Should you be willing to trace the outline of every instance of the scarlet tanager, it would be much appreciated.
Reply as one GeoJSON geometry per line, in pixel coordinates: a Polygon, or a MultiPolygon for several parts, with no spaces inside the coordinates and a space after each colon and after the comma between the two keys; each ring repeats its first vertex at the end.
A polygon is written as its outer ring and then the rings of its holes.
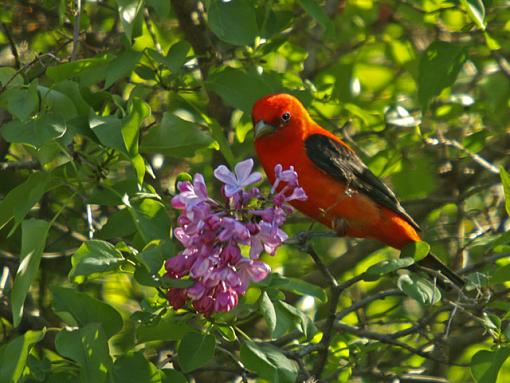
{"type": "MultiPolygon", "coordinates": [[[[350,147],[343,141],[314,122],[305,108],[295,97],[287,94],[274,94],[259,99],[254,105],[252,111],[255,139],[255,146],[258,157],[271,183],[275,181],[274,167],[279,163],[285,168],[293,166],[298,175],[300,185],[305,191],[308,197],[306,201],[292,201],[291,204],[300,211],[334,230],[340,235],[354,237],[375,239],[400,250],[410,243],[421,240],[418,225],[402,206],[390,188],[374,175],[350,147]]],[[[440,272],[452,282],[460,287],[464,284],[463,280],[433,255],[430,254],[418,262],[423,266],[440,272]]]]}

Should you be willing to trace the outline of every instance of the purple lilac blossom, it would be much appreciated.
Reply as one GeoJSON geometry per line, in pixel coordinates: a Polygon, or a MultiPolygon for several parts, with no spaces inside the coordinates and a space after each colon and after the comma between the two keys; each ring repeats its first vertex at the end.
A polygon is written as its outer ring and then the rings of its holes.
{"type": "Polygon", "coordinates": [[[252,158],[236,164],[233,172],[223,165],[215,169],[214,176],[223,183],[222,192],[225,201],[221,203],[209,197],[204,179],[201,174],[195,174],[192,182],[186,180],[177,184],[178,194],[172,198],[171,206],[182,211],[177,221],[179,226],[174,229],[174,236],[185,248],[175,256],[166,261],[167,276],[174,279],[190,279],[195,282],[190,288],[172,288],[168,290],[167,297],[171,306],[177,309],[184,307],[189,300],[196,311],[208,316],[215,312],[228,312],[237,306],[240,296],[244,295],[250,283],[263,280],[270,272],[269,266],[258,259],[264,251],[271,255],[275,255],[276,249],[289,237],[281,228],[292,208],[286,203],[293,200],[306,200],[306,194],[298,183],[298,176],[293,167],[285,170],[280,164],[275,167],[276,180],[269,195],[265,196],[255,187],[247,188],[262,179],[261,173],[251,171],[254,164],[252,158]],[[249,247],[249,258],[242,256],[241,249],[243,245],[249,247]]]}

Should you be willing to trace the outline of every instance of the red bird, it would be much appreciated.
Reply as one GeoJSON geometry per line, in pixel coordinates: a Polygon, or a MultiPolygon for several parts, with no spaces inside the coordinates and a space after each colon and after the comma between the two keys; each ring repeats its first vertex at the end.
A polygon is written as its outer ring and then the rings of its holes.
{"type": "MultiPolygon", "coordinates": [[[[305,108],[295,97],[287,94],[273,94],[260,99],[255,103],[252,112],[255,134],[255,146],[258,157],[271,183],[275,181],[274,166],[280,164],[285,168],[293,166],[298,174],[300,186],[304,189],[308,197],[307,201],[291,201],[292,205],[305,214],[343,235],[354,237],[375,239],[395,248],[400,249],[412,242],[421,240],[418,225],[404,209],[390,188],[374,175],[350,147],[340,139],[314,122],[305,108]]],[[[462,286],[464,281],[434,256],[430,254],[419,262],[426,267],[440,271],[455,284],[462,286]]]]}

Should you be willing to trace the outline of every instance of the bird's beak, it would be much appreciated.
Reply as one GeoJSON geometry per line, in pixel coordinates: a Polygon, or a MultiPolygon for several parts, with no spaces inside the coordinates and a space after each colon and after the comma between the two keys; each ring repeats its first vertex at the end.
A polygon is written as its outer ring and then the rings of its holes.
{"type": "Polygon", "coordinates": [[[254,126],[254,132],[255,138],[258,138],[271,133],[274,132],[275,128],[271,125],[262,120],[259,120],[254,126]]]}

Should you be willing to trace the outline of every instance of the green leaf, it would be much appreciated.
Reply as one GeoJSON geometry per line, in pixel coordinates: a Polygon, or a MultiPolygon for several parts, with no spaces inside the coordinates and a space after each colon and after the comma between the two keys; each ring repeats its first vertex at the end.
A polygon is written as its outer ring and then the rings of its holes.
{"type": "Polygon", "coordinates": [[[182,339],[185,335],[193,330],[193,328],[187,324],[182,316],[176,316],[173,311],[168,311],[165,315],[151,323],[140,324],[136,329],[136,338],[138,343],[154,341],[174,341],[182,339]]]}
{"type": "Polygon", "coordinates": [[[2,136],[7,142],[28,144],[33,146],[39,148],[48,142],[61,137],[66,133],[66,124],[62,117],[51,113],[49,114],[44,114],[34,119],[23,122],[16,120],[11,121],[3,126],[1,132],[2,136]]]}
{"type": "Polygon", "coordinates": [[[142,156],[138,152],[139,131],[144,119],[150,116],[150,109],[149,105],[143,102],[139,98],[135,98],[130,101],[128,108],[128,115],[122,121],[121,132],[126,149],[136,173],[139,184],[142,184],[145,172],[145,162],[142,156]]]}
{"type": "Polygon", "coordinates": [[[408,274],[404,274],[399,277],[397,284],[400,290],[404,292],[405,294],[423,304],[432,305],[440,301],[441,297],[441,293],[439,289],[431,282],[427,279],[420,277],[415,274],[410,275],[408,274]]]}
{"type": "Polygon", "coordinates": [[[33,82],[28,88],[23,88],[19,87],[7,89],[0,97],[0,106],[4,105],[8,112],[10,113],[19,120],[24,121],[30,118],[39,106],[39,99],[37,91],[37,83],[33,82]]]}
{"type": "Polygon", "coordinates": [[[159,282],[160,287],[166,289],[174,287],[177,288],[187,288],[193,286],[195,282],[191,279],[175,279],[171,278],[164,276],[166,277],[161,278],[159,282]]]}
{"type": "Polygon", "coordinates": [[[269,330],[272,335],[276,327],[277,321],[276,312],[273,303],[270,299],[266,292],[263,292],[260,298],[260,309],[261,313],[265,320],[269,330]]]}
{"type": "Polygon", "coordinates": [[[499,265],[497,267],[492,274],[490,280],[489,280],[491,285],[494,285],[499,283],[503,283],[510,280],[510,264],[508,264],[503,266],[499,265]]]}
{"type": "Polygon", "coordinates": [[[153,275],[158,273],[166,259],[167,259],[174,255],[175,251],[174,246],[172,242],[168,240],[156,240],[148,243],[143,250],[139,253],[135,255],[135,258],[142,263],[148,272],[153,275]]]}
{"type": "Polygon", "coordinates": [[[300,279],[292,278],[285,277],[275,273],[272,277],[270,281],[271,286],[275,285],[274,286],[301,296],[305,295],[309,295],[314,297],[318,299],[322,302],[327,302],[327,295],[323,288],[300,279]]]}
{"type": "Polygon", "coordinates": [[[142,12],[139,12],[142,10],[144,1],[138,0],[116,0],[118,7],[118,11],[121,22],[125,33],[128,40],[131,41],[134,31],[137,27],[137,25],[140,21],[142,12]]]}
{"type": "Polygon", "coordinates": [[[131,49],[127,49],[115,58],[109,62],[106,69],[106,73],[105,84],[104,88],[107,89],[117,81],[121,79],[130,75],[140,60],[142,53],[131,49]]]}
{"type": "Polygon", "coordinates": [[[143,158],[139,155],[138,150],[139,130],[145,118],[150,117],[150,109],[149,105],[143,102],[138,98],[133,98],[129,104],[127,117],[122,120],[121,132],[128,156],[129,156],[135,169],[139,183],[142,184],[145,171],[145,163],[143,158]]]}
{"type": "Polygon", "coordinates": [[[465,9],[472,21],[482,30],[486,29],[484,18],[485,20],[485,9],[484,4],[482,0],[461,0],[461,4],[465,9]]]}
{"type": "Polygon", "coordinates": [[[227,67],[221,71],[211,74],[206,83],[206,87],[220,96],[226,103],[239,109],[246,113],[250,113],[253,105],[260,97],[282,90],[281,82],[279,75],[265,72],[259,73],[253,68],[247,71],[227,67]]]}
{"type": "Polygon", "coordinates": [[[427,242],[421,241],[416,241],[407,245],[402,249],[401,254],[401,258],[411,258],[418,261],[426,257],[430,252],[430,246],[427,242]]]}
{"type": "Polygon", "coordinates": [[[118,150],[118,151],[127,155],[127,150],[125,146],[121,131],[122,127],[122,121],[114,116],[98,116],[92,111],[89,117],[89,126],[98,139],[101,144],[106,147],[118,150]]]}
{"type": "Polygon", "coordinates": [[[158,239],[168,239],[170,236],[170,221],[164,205],[161,202],[146,198],[140,203],[133,204],[133,206],[128,208],[137,229],[144,242],[148,243],[153,240],[158,239]]]}
{"type": "Polygon", "coordinates": [[[220,39],[230,44],[242,46],[250,45],[254,42],[255,38],[258,34],[258,29],[255,10],[252,4],[246,0],[232,0],[227,2],[220,0],[211,0],[208,12],[208,25],[212,32],[220,39]]]}
{"type": "Polygon", "coordinates": [[[412,257],[401,257],[403,258],[384,260],[368,268],[364,274],[365,276],[363,279],[367,281],[373,281],[378,279],[382,276],[390,273],[399,269],[408,267],[416,262],[412,257]]]}
{"type": "Polygon", "coordinates": [[[433,170],[433,163],[430,158],[420,153],[411,159],[413,160],[403,161],[400,172],[392,175],[392,182],[398,194],[401,198],[411,199],[412,198],[422,198],[426,196],[436,188],[437,183],[437,175],[433,170]]]}
{"type": "Polygon", "coordinates": [[[236,163],[235,161],[235,157],[232,151],[232,146],[229,142],[223,130],[219,124],[214,120],[210,125],[212,137],[218,144],[220,150],[228,164],[232,167],[234,167],[236,163]]]}
{"type": "Polygon", "coordinates": [[[45,110],[50,111],[50,114],[57,116],[67,122],[68,121],[78,116],[78,112],[72,99],[65,94],[59,91],[54,88],[50,88],[40,85],[38,87],[41,99],[41,109],[45,110]]]}
{"type": "Polygon", "coordinates": [[[304,333],[303,329],[301,326],[302,322],[302,318],[294,307],[282,301],[274,301],[274,306],[275,312],[276,322],[274,330],[271,335],[275,338],[278,338],[282,336],[292,330],[297,329],[304,333]]]}
{"type": "Polygon", "coordinates": [[[2,86],[6,86],[8,82],[9,83],[9,87],[13,87],[22,86],[24,83],[23,77],[22,77],[21,73],[17,73],[16,69],[9,67],[0,67],[0,83],[2,86]]]}
{"type": "Polygon", "coordinates": [[[510,355],[510,348],[506,347],[502,347],[494,351],[484,350],[479,351],[471,358],[471,371],[477,383],[496,383],[500,368],[510,355]]]}
{"type": "Polygon", "coordinates": [[[203,366],[213,357],[215,348],[215,338],[211,335],[204,335],[195,332],[186,334],[179,344],[177,354],[178,352],[178,359],[183,371],[188,372],[195,370],[203,366]]]}
{"type": "Polygon", "coordinates": [[[143,352],[139,351],[137,352],[132,352],[119,356],[114,363],[111,382],[114,383],[160,383],[162,380],[162,374],[156,366],[145,359],[143,352]]]}
{"type": "Polygon", "coordinates": [[[418,90],[418,96],[423,110],[427,109],[430,100],[434,97],[439,95],[443,89],[453,85],[461,68],[467,58],[466,49],[458,44],[441,41],[433,41],[422,55],[419,67],[418,90]]]}
{"type": "Polygon", "coordinates": [[[13,317],[13,326],[16,327],[20,324],[23,313],[24,301],[31,285],[37,275],[39,268],[41,258],[46,244],[46,240],[50,226],[47,221],[35,219],[32,219],[23,221],[21,230],[22,234],[21,241],[21,245],[20,262],[14,282],[11,294],[11,305],[13,317]]]}
{"type": "Polygon", "coordinates": [[[99,240],[90,240],[83,243],[71,258],[72,268],[69,274],[69,278],[74,280],[77,276],[96,277],[101,276],[102,274],[114,271],[118,271],[120,267],[125,261],[120,251],[119,251],[110,243],[99,240]]]}
{"type": "Polygon", "coordinates": [[[108,217],[108,221],[101,229],[97,234],[96,238],[100,238],[105,240],[109,240],[117,238],[127,237],[135,233],[136,233],[137,229],[132,219],[132,216],[129,209],[122,209],[115,212],[108,217]]]}
{"type": "Polygon", "coordinates": [[[17,186],[8,193],[0,203],[0,229],[3,227],[13,218],[15,219],[15,227],[19,224],[30,210],[42,197],[45,192],[52,177],[51,173],[41,171],[39,172],[33,173],[21,184],[17,186]]]}
{"type": "Polygon", "coordinates": [[[188,55],[191,49],[191,45],[186,41],[182,40],[184,41],[179,41],[171,46],[166,56],[164,56],[158,52],[154,50],[147,50],[148,53],[154,61],[165,66],[173,72],[179,72],[182,68],[185,63],[189,60],[188,55]]]}
{"type": "Polygon", "coordinates": [[[121,330],[123,323],[122,318],[118,312],[112,307],[106,303],[74,289],[54,286],[51,289],[53,297],[53,308],[55,312],[60,313],[64,312],[70,314],[75,323],[65,318],[72,325],[78,325],[81,327],[91,323],[100,323],[104,331],[105,335],[109,338],[121,330]]]}
{"type": "Polygon", "coordinates": [[[88,103],[84,98],[82,94],[78,83],[74,81],[69,80],[65,80],[55,84],[52,88],[53,89],[61,94],[66,96],[74,105],[75,113],[83,117],[88,117],[91,110],[91,106],[88,103]]]}
{"type": "Polygon", "coordinates": [[[196,150],[209,146],[213,141],[209,133],[199,128],[198,124],[193,123],[182,119],[165,111],[161,123],[151,128],[142,140],[141,151],[148,153],[159,153],[174,157],[179,157],[190,156],[194,154],[196,150]]]}
{"type": "Polygon", "coordinates": [[[320,24],[326,29],[330,23],[330,21],[324,9],[319,4],[316,0],[297,0],[298,4],[312,17],[320,24]]]}
{"type": "Polygon", "coordinates": [[[162,381],[164,383],[187,383],[188,381],[184,375],[181,372],[174,369],[163,369],[162,371],[165,375],[165,376],[162,381]]]}
{"type": "Polygon", "coordinates": [[[240,356],[241,362],[250,370],[256,373],[256,374],[272,383],[294,383],[297,378],[298,372],[296,364],[289,359],[274,346],[267,344],[263,345],[247,340],[241,345],[240,356]]]}
{"type": "Polygon", "coordinates": [[[500,176],[504,191],[505,197],[505,206],[508,216],[510,216],[510,176],[505,170],[503,167],[500,167],[500,176]]]}
{"type": "Polygon", "coordinates": [[[35,331],[29,330],[24,334],[15,338],[0,348],[0,382],[5,383],[17,383],[21,378],[26,366],[27,358],[33,346],[44,338],[45,334],[45,330],[41,331],[35,331]]]}
{"type": "Polygon", "coordinates": [[[111,369],[113,364],[110,355],[107,339],[105,332],[99,323],[88,323],[85,327],[72,331],[62,331],[57,334],[55,341],[55,346],[58,353],[77,362],[80,367],[80,381],[84,383],[88,382],[101,383],[107,382],[108,373],[111,369]]]}
{"type": "Polygon", "coordinates": [[[107,64],[111,57],[105,54],[101,56],[77,60],[49,67],[46,71],[46,75],[51,79],[57,82],[70,79],[77,78],[79,79],[82,86],[87,86],[101,81],[105,78],[107,64]]]}

